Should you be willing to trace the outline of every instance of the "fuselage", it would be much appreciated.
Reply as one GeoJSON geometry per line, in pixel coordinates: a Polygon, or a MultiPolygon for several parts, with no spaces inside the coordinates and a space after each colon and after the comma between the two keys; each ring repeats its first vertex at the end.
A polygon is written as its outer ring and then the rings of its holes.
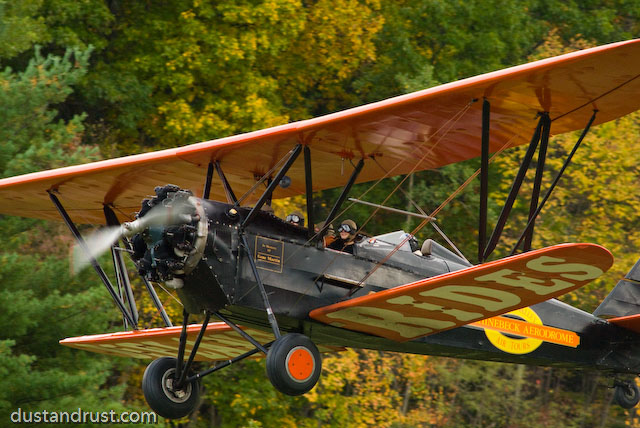
{"type": "Polygon", "coordinates": [[[203,261],[209,269],[199,269],[187,279],[179,294],[189,311],[198,313],[206,309],[220,311],[239,324],[270,331],[265,308],[249,258],[254,261],[281,329],[287,332],[303,332],[319,345],[338,347],[351,347],[506,362],[586,368],[623,373],[640,373],[640,343],[638,335],[554,299],[543,302],[500,319],[505,328],[500,332],[483,323],[475,323],[406,342],[400,342],[316,322],[307,316],[311,310],[345,300],[468,267],[469,263],[439,245],[432,254],[418,255],[413,253],[408,245],[388,256],[398,242],[387,242],[376,237],[363,239],[356,246],[354,255],[324,248],[321,239],[311,239],[307,229],[292,225],[267,212],[260,212],[252,223],[243,231],[248,248],[244,249],[239,227],[248,210],[239,208],[234,216],[228,215],[231,205],[211,201],[203,201],[209,224],[207,244],[203,261]],[[536,334],[523,336],[517,334],[522,325],[536,334]],[[516,329],[509,331],[509,324],[514,324],[516,329]],[[521,323],[509,323],[510,318],[521,323]]]}

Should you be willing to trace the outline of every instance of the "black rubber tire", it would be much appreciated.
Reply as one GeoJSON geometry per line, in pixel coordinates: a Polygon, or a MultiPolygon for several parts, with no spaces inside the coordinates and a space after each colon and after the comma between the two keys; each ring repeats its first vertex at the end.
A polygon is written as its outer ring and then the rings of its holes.
{"type": "Polygon", "coordinates": [[[636,406],[640,400],[640,392],[638,387],[635,382],[629,382],[624,384],[620,384],[615,387],[614,399],[617,404],[626,409],[630,409],[636,406]]]}
{"type": "Polygon", "coordinates": [[[311,390],[316,384],[320,376],[322,367],[322,362],[320,354],[314,343],[305,335],[294,333],[290,333],[277,339],[272,345],[267,353],[266,364],[267,376],[275,388],[282,393],[292,396],[301,395],[311,390]],[[301,352],[306,356],[305,367],[302,369],[304,373],[311,373],[303,379],[296,378],[291,373],[288,367],[289,360],[297,352],[301,352]]]}
{"type": "Polygon", "coordinates": [[[154,412],[163,417],[170,419],[178,419],[186,416],[193,412],[199,403],[200,393],[200,386],[198,381],[193,381],[185,386],[181,391],[175,392],[171,391],[169,382],[173,381],[173,374],[175,374],[176,364],[176,358],[168,357],[163,357],[153,361],[146,369],[143,376],[142,385],[143,393],[148,404],[154,412]]]}

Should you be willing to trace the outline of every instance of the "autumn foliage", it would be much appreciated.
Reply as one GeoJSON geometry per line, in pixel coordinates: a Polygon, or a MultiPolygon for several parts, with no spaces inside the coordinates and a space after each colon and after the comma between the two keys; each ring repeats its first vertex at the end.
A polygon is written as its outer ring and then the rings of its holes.
{"type": "MultiPolygon", "coordinates": [[[[414,90],[577,49],[639,36],[640,0],[568,2],[558,0],[456,1],[430,0],[214,0],[120,1],[108,0],[0,0],[0,124],[0,176],[4,177],[48,168],[193,143],[321,115],[414,90]]],[[[636,413],[612,406],[612,378],[594,373],[352,349],[324,355],[324,371],[318,386],[303,397],[285,397],[269,385],[262,360],[248,360],[205,378],[202,404],[190,418],[160,425],[192,427],[558,427],[607,427],[640,426],[636,413]]],[[[0,426],[15,409],[146,410],[139,384],[146,362],[105,357],[59,347],[61,337],[121,330],[122,322],[99,282],[88,271],[72,277],[68,263],[69,235],[60,225],[0,216],[3,241],[0,262],[0,426]]],[[[534,248],[562,242],[595,242],[610,248],[617,261],[608,274],[561,299],[591,312],[640,256],[640,170],[638,166],[640,115],[634,114],[592,129],[537,223],[534,248]]],[[[409,197],[428,213],[441,203],[479,167],[477,159],[437,170],[416,173],[388,203],[413,210],[409,197]]],[[[439,224],[469,258],[476,253],[478,186],[476,180],[438,214],[439,224]]],[[[506,151],[491,165],[489,223],[495,222],[523,153],[517,149],[506,151]]],[[[549,184],[579,135],[570,134],[552,138],[543,189],[549,184]]],[[[510,224],[493,258],[507,255],[526,222],[528,199],[517,201],[510,224]]],[[[417,221],[396,214],[372,218],[365,231],[372,234],[416,227],[417,221]]],[[[138,282],[134,283],[144,327],[161,326],[160,318],[138,282]]],[[[303,197],[273,202],[277,215],[305,209],[303,197]]],[[[163,292],[160,296],[176,325],[182,312],[173,295],[163,292]]],[[[318,215],[326,215],[337,192],[317,193],[318,215]]],[[[386,181],[368,195],[381,201],[398,182],[398,177],[386,181]]],[[[371,214],[367,208],[354,207],[344,215],[361,222],[371,214]]],[[[442,239],[427,226],[417,237],[442,239]]],[[[354,187],[353,194],[365,192],[367,184],[354,187]]],[[[530,176],[521,193],[531,188],[530,176]]]]}

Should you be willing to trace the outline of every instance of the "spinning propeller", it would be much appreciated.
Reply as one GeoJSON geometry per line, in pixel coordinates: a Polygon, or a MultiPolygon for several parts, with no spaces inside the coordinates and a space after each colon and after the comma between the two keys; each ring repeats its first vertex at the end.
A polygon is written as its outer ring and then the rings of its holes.
{"type": "Polygon", "coordinates": [[[156,226],[168,226],[180,224],[191,223],[194,219],[193,215],[194,207],[187,203],[181,203],[179,204],[166,205],[162,204],[156,205],[143,216],[131,222],[126,222],[119,226],[110,226],[99,229],[84,239],[84,245],[76,243],[73,249],[73,270],[74,274],[79,272],[91,263],[92,259],[96,259],[107,251],[122,238],[129,238],[143,231],[149,227],[156,226]]]}

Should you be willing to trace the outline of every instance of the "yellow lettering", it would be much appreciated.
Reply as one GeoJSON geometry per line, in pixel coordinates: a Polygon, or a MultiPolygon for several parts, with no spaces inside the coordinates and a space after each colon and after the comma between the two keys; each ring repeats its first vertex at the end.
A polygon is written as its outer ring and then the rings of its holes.
{"type": "Polygon", "coordinates": [[[465,303],[480,307],[492,312],[499,311],[509,307],[515,306],[521,302],[520,297],[510,292],[474,286],[447,285],[435,289],[421,292],[419,296],[438,298],[455,302],[465,303]]]}
{"type": "Polygon", "coordinates": [[[542,256],[528,262],[527,267],[533,270],[548,273],[561,273],[561,276],[565,278],[583,281],[594,279],[602,275],[603,271],[597,267],[585,264],[577,263],[563,263],[564,259],[557,258],[546,256],[542,256]],[[555,263],[550,265],[546,263],[555,263]],[[569,273],[571,272],[579,272],[577,273],[569,273]]]}
{"type": "Polygon", "coordinates": [[[361,306],[359,307],[349,307],[326,315],[327,317],[340,320],[357,323],[394,332],[405,338],[410,338],[422,336],[432,332],[434,329],[439,330],[456,326],[456,324],[450,321],[437,320],[433,319],[417,317],[410,317],[396,311],[373,307],[361,306]]]}
{"type": "Polygon", "coordinates": [[[517,275],[517,278],[511,278],[508,276],[519,273],[510,269],[504,269],[479,277],[475,278],[475,280],[483,282],[491,281],[500,284],[518,288],[523,288],[531,291],[539,295],[545,295],[554,293],[558,291],[573,287],[573,283],[557,279],[551,279],[552,285],[545,285],[545,281],[540,279],[530,278],[523,275],[517,275]]]}
{"type": "Polygon", "coordinates": [[[398,305],[410,305],[423,310],[439,312],[449,315],[463,322],[467,322],[474,319],[482,318],[483,314],[479,313],[469,312],[457,309],[448,308],[446,309],[439,305],[423,302],[416,301],[412,296],[400,296],[398,297],[387,300],[387,303],[398,305]]]}

